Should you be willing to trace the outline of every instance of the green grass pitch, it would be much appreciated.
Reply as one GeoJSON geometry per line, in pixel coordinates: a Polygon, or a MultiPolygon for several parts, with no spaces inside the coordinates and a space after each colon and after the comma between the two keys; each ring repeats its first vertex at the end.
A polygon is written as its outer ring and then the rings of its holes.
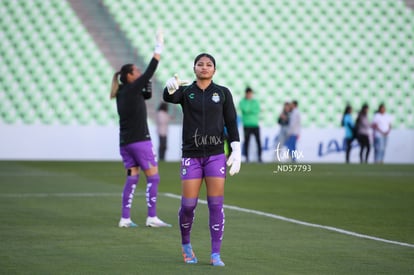
{"type": "MultiPolygon", "coordinates": [[[[239,274],[414,274],[414,165],[375,165],[311,164],[311,171],[274,172],[278,164],[242,164],[241,172],[235,176],[227,178],[225,201],[226,205],[263,212],[314,224],[328,226],[374,237],[399,242],[395,244],[348,235],[316,227],[307,226],[231,208],[226,209],[226,225],[222,249],[222,258],[227,265],[223,268],[209,266],[210,240],[208,226],[208,210],[205,204],[198,205],[192,233],[192,244],[199,260],[197,265],[187,265],[182,262],[177,214],[180,200],[166,194],[180,194],[179,163],[160,163],[161,182],[159,187],[158,210],[159,217],[172,224],[173,228],[148,228],[144,226],[146,214],[145,192],[145,178],[142,174],[132,209],[132,218],[140,227],[132,229],[121,229],[117,227],[120,214],[121,195],[125,173],[121,162],[24,162],[2,161],[0,165],[0,274],[239,274]]],[[[199,199],[205,199],[205,188],[203,188],[199,199]]]]}

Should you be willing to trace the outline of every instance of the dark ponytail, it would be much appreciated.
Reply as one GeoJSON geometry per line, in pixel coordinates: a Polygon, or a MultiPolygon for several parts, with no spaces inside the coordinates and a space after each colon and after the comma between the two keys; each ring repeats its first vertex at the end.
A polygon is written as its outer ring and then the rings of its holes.
{"type": "Polygon", "coordinates": [[[111,99],[116,97],[120,85],[127,83],[127,74],[132,73],[133,68],[133,64],[126,64],[122,66],[120,71],[115,73],[113,76],[112,81],[111,91],[110,96],[111,99]]]}

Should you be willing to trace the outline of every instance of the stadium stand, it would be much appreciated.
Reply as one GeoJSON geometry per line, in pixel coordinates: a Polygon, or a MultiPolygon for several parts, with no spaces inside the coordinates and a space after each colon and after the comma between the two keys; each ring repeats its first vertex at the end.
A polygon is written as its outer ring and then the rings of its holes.
{"type": "MultiPolygon", "coordinates": [[[[254,0],[250,1],[236,0],[222,1],[218,0],[182,1],[165,0],[143,1],[119,0],[100,0],[139,53],[140,64],[147,63],[152,53],[154,32],[159,25],[163,28],[166,36],[166,46],[159,69],[156,74],[156,87],[162,87],[165,80],[175,73],[186,79],[193,79],[192,60],[200,52],[209,52],[216,57],[218,66],[215,81],[232,88],[236,104],[241,99],[246,85],[253,87],[263,106],[263,124],[269,126],[276,125],[276,117],[285,100],[298,99],[305,127],[337,127],[345,105],[350,102],[357,111],[365,101],[371,106],[371,115],[381,102],[385,102],[388,110],[394,117],[394,127],[414,129],[414,36],[414,12],[402,1],[387,0],[319,1],[297,0],[254,0]]],[[[116,124],[116,113],[106,93],[114,70],[66,1],[50,0],[32,1],[4,1],[0,3],[1,50],[0,118],[4,123],[45,124],[116,124]]]]}
{"type": "Polygon", "coordinates": [[[116,122],[116,114],[111,103],[108,99],[108,92],[112,70],[107,61],[101,54],[66,1],[56,1],[52,0],[40,1],[1,1],[0,6],[1,17],[0,21],[2,40],[0,47],[2,64],[1,69],[2,79],[0,84],[1,94],[1,118],[3,122],[10,124],[80,124],[84,125],[93,124],[107,124],[116,122]]]}

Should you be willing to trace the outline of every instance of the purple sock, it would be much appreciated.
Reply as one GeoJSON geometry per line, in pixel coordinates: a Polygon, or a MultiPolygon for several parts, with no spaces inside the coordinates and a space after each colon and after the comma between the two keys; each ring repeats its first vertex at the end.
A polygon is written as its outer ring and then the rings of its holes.
{"type": "Polygon", "coordinates": [[[123,192],[122,201],[122,218],[126,218],[126,219],[130,218],[130,212],[134,195],[134,192],[138,183],[139,179],[139,175],[135,175],[137,176],[127,176],[123,192]]]}
{"type": "Polygon", "coordinates": [[[190,235],[193,222],[195,213],[195,209],[197,205],[198,199],[199,198],[186,198],[182,197],[181,202],[181,206],[179,212],[179,223],[181,234],[182,240],[182,244],[189,244],[190,242],[190,235]]]}
{"type": "Polygon", "coordinates": [[[209,210],[209,222],[211,238],[211,253],[220,253],[221,245],[223,236],[225,219],[223,204],[224,199],[223,196],[217,196],[213,197],[207,197],[208,206],[209,210]]]}
{"type": "Polygon", "coordinates": [[[148,217],[153,217],[157,216],[157,211],[156,205],[158,189],[158,185],[160,181],[159,173],[154,175],[150,176],[147,177],[147,181],[146,198],[148,210],[148,217]]]}

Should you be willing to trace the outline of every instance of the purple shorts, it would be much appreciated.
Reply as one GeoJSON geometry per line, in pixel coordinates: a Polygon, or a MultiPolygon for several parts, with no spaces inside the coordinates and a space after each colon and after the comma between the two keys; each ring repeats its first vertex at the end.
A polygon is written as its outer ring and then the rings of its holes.
{"type": "Polygon", "coordinates": [[[218,154],[220,155],[215,155],[207,157],[195,158],[182,158],[181,165],[180,173],[181,177],[181,180],[196,179],[207,177],[215,177],[226,178],[226,158],[225,154],[218,154]]]}
{"type": "Polygon", "coordinates": [[[133,143],[126,145],[120,147],[120,153],[122,157],[124,165],[126,169],[133,167],[139,167],[143,170],[148,170],[149,168],[157,166],[157,160],[154,152],[153,147],[151,140],[142,141],[133,143]]]}

